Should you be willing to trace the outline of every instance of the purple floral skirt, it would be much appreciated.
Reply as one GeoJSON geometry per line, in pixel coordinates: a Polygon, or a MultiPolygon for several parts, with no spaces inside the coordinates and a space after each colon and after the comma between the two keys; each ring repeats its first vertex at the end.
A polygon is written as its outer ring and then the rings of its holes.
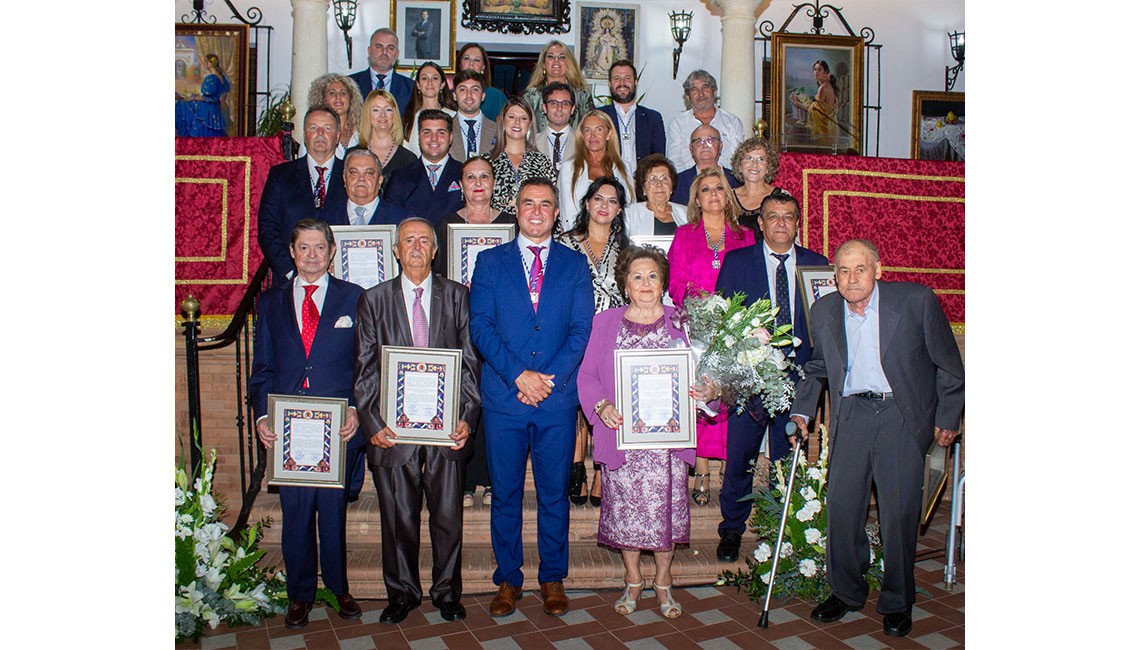
{"type": "Polygon", "coordinates": [[[603,465],[602,474],[602,487],[603,499],[599,515],[598,543],[618,549],[633,550],[672,551],[675,544],[687,544],[690,539],[690,514],[688,502],[688,465],[668,450],[626,450],[626,462],[614,471],[603,465]]]}

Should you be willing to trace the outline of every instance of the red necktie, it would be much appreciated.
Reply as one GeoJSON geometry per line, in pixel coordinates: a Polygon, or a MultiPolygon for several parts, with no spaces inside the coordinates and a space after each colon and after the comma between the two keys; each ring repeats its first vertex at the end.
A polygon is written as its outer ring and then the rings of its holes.
{"type": "Polygon", "coordinates": [[[313,298],[313,293],[318,289],[318,285],[309,285],[303,287],[306,293],[302,307],[302,328],[301,335],[306,357],[309,355],[319,320],[319,312],[313,298]]]}
{"type": "Polygon", "coordinates": [[[321,208],[325,202],[326,194],[325,171],[328,169],[325,167],[316,167],[318,174],[318,179],[315,191],[315,207],[321,208]]]}
{"type": "Polygon", "coordinates": [[[539,296],[543,282],[543,269],[540,254],[545,247],[543,246],[528,246],[528,249],[533,253],[534,257],[530,270],[529,287],[532,304],[535,312],[537,313],[539,296]]]}

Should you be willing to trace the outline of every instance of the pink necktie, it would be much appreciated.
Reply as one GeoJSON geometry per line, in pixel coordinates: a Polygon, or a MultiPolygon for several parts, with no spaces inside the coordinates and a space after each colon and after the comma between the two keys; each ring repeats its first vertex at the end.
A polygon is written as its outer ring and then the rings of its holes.
{"type": "Polygon", "coordinates": [[[431,185],[434,190],[438,182],[438,170],[443,165],[439,164],[428,164],[427,168],[429,172],[429,178],[431,185]]]}
{"type": "Polygon", "coordinates": [[[416,347],[428,347],[428,320],[421,300],[424,289],[421,287],[414,287],[415,297],[412,309],[412,323],[413,345],[416,347]]]}
{"type": "Polygon", "coordinates": [[[543,282],[543,269],[540,255],[542,250],[544,250],[545,246],[528,246],[528,249],[533,253],[534,257],[530,270],[529,285],[530,294],[534,310],[537,314],[539,294],[540,295],[543,282]]]}

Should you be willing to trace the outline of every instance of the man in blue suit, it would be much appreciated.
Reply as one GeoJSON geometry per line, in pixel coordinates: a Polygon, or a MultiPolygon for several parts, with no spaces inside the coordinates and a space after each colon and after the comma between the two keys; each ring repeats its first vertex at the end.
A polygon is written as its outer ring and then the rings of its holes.
{"type": "MultiPolygon", "coordinates": [[[[727,253],[715,288],[727,298],[739,291],[747,295],[746,304],[750,305],[760,299],[766,299],[778,306],[777,325],[793,324],[793,335],[802,342],[791,353],[795,364],[802,366],[812,358],[812,350],[807,323],[807,313],[797,281],[796,266],[828,266],[826,257],[795,244],[800,213],[798,202],[791,194],[778,189],[762,201],[760,226],[763,237],[759,243],[727,253]]],[[[742,535],[751,512],[751,502],[737,502],[752,491],[752,463],[760,451],[767,431],[768,457],[773,461],[785,457],[790,449],[785,430],[790,417],[787,411],[771,417],[758,401],[739,414],[730,409],[724,478],[720,496],[722,520],[718,528],[721,540],[717,549],[718,559],[725,562],[737,562],[742,535]]]]}
{"type": "Polygon", "coordinates": [[[411,34],[415,39],[415,51],[417,59],[431,59],[438,58],[438,53],[435,52],[433,47],[436,43],[434,26],[431,21],[427,10],[421,10],[420,15],[420,21],[413,27],[411,34]]]}
{"type": "Polygon", "coordinates": [[[389,201],[407,210],[416,216],[424,218],[436,223],[463,206],[463,197],[460,183],[461,163],[449,156],[452,138],[453,120],[447,113],[437,109],[423,109],[418,116],[418,134],[421,151],[420,164],[410,164],[392,173],[385,194],[389,201]]]}
{"type": "Polygon", "coordinates": [[[364,98],[373,90],[385,90],[391,93],[397,101],[399,111],[403,113],[412,95],[414,84],[410,78],[395,71],[395,66],[399,56],[399,38],[395,31],[389,28],[381,28],[372,33],[368,50],[369,68],[349,76],[357,84],[364,98]]]}
{"type": "Polygon", "coordinates": [[[303,218],[314,217],[326,204],[343,205],[346,199],[343,180],[343,163],[334,156],[339,137],[340,129],[339,117],[328,106],[318,105],[309,108],[304,119],[304,138],[307,154],[301,159],[276,165],[270,169],[263,189],[258,211],[257,238],[264,257],[269,259],[273,272],[273,285],[277,286],[293,275],[294,263],[290,253],[290,238],[295,224],[303,218]]]}
{"type": "MultiPolygon", "coordinates": [[[[690,199],[691,185],[700,171],[719,165],[718,161],[722,147],[722,139],[718,130],[711,126],[702,124],[693,130],[690,138],[689,149],[695,165],[684,170],[677,175],[677,183],[670,201],[682,205],[688,205],[690,199]]],[[[729,168],[721,167],[732,188],[740,187],[740,183],[729,168]]]]}
{"type": "Polygon", "coordinates": [[[609,86],[612,103],[601,107],[602,111],[607,113],[617,129],[622,160],[631,174],[635,171],[640,160],[653,153],[666,154],[665,126],[660,112],[639,105],[637,101],[637,70],[629,59],[620,59],[611,65],[609,71],[609,86]]]}
{"type": "Polygon", "coordinates": [[[488,610],[494,618],[513,614],[523,586],[522,503],[527,456],[530,452],[536,492],[539,563],[538,579],[547,615],[562,616],[570,606],[562,585],[569,568],[569,516],[568,483],[575,438],[578,401],[576,378],[593,322],[593,296],[590,273],[584,256],[554,241],[551,234],[558,215],[558,196],[551,180],[539,177],[523,181],[517,198],[518,238],[481,253],[472,280],[470,334],[483,359],[481,390],[490,474],[495,489],[491,509],[492,544],[498,566],[492,579],[500,587],[488,610]]]}
{"type": "Polygon", "coordinates": [[[412,214],[402,207],[391,203],[379,196],[379,188],[383,181],[382,170],[378,157],[367,149],[355,147],[347,152],[344,161],[344,183],[347,196],[347,203],[327,204],[318,216],[331,225],[397,225],[412,214]]]}
{"type": "MultiPolygon", "coordinates": [[[[350,405],[338,436],[347,443],[345,477],[352,477],[354,453],[364,446],[363,436],[357,435],[358,422],[353,397],[354,340],[354,315],[363,288],[331,277],[327,271],[335,246],[332,230],[324,221],[304,218],[293,227],[290,250],[298,271],[295,278],[259,296],[257,303],[257,321],[250,389],[258,436],[264,446],[271,449],[277,437],[268,414],[268,394],[301,395],[348,399],[350,405]]],[[[343,488],[281,486],[280,495],[282,510],[281,542],[290,604],[284,621],[288,628],[305,628],[316,593],[318,556],[324,585],[336,595],[340,617],[349,620],[360,618],[362,611],[349,592],[346,569],[345,532],[346,499],[343,488]]]]}

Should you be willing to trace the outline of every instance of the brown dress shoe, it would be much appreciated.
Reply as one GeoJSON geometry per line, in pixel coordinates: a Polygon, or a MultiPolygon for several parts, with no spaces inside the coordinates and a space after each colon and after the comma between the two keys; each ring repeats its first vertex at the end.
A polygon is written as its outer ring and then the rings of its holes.
{"type": "Polygon", "coordinates": [[[515,603],[521,598],[522,592],[521,587],[517,587],[506,582],[500,584],[497,594],[491,602],[489,612],[492,617],[501,617],[508,616],[516,611],[515,603]]]}
{"type": "Polygon", "coordinates": [[[312,603],[297,601],[291,601],[288,608],[285,619],[285,626],[290,629],[298,629],[307,626],[309,613],[312,607],[312,603]]]}
{"type": "Polygon", "coordinates": [[[339,608],[338,614],[342,619],[349,620],[355,620],[361,618],[362,614],[362,610],[351,594],[347,592],[343,595],[337,595],[336,598],[339,608]]]}
{"type": "Polygon", "coordinates": [[[565,593],[562,581],[540,584],[543,601],[543,609],[548,615],[557,616],[561,616],[565,614],[569,607],[569,600],[565,593]]]}

